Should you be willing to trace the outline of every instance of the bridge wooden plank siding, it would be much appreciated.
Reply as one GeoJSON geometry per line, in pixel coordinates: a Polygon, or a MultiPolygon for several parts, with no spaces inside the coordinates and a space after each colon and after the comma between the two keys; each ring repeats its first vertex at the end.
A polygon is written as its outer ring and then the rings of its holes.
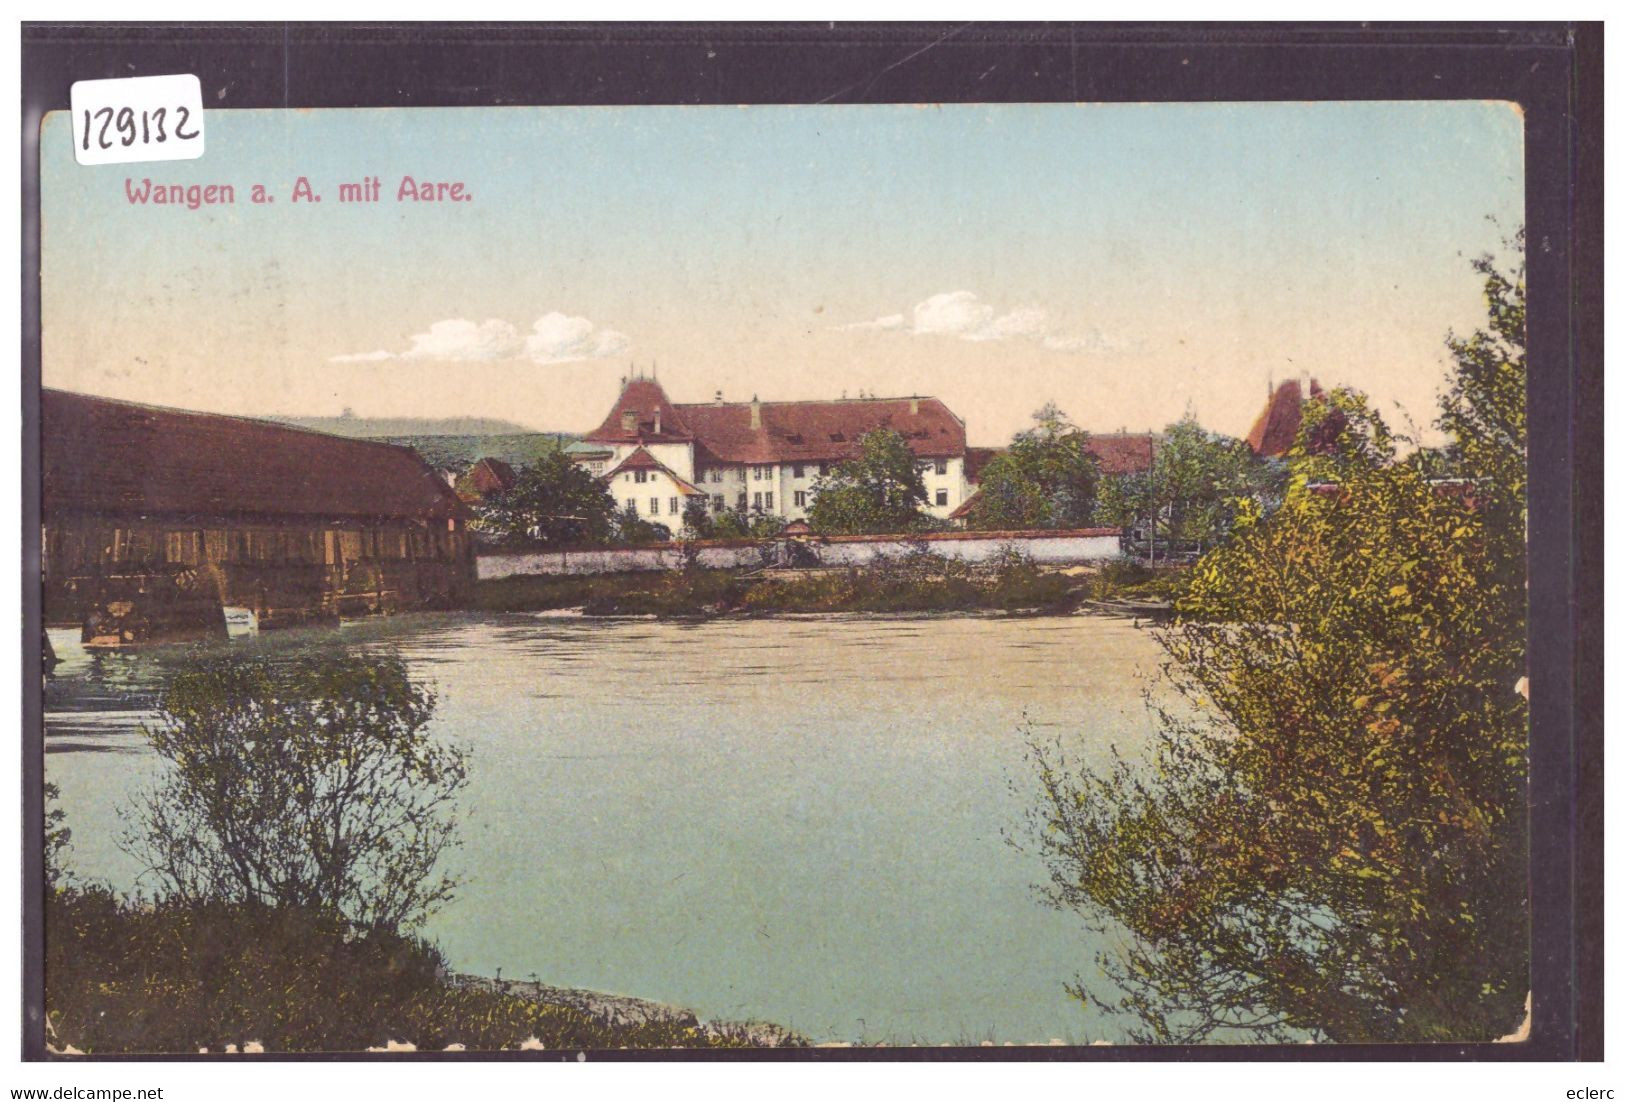
{"type": "Polygon", "coordinates": [[[224,606],[252,608],[264,629],[367,613],[466,606],[473,588],[474,559],[466,505],[409,447],[352,439],[257,420],[154,407],[47,389],[42,391],[42,571],[47,624],[80,626],[87,646],[109,647],[225,636],[224,606]]]}

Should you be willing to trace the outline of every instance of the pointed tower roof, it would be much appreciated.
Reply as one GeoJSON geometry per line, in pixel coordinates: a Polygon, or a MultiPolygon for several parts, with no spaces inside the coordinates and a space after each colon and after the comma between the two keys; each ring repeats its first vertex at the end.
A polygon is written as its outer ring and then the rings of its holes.
{"type": "Polygon", "coordinates": [[[602,424],[582,440],[598,443],[686,443],[693,441],[693,435],[677,407],[670,402],[659,383],[654,379],[636,378],[628,380],[614,406],[602,424]]]}
{"type": "MultiPolygon", "coordinates": [[[[1298,379],[1289,379],[1276,387],[1246,437],[1247,442],[1255,454],[1265,457],[1277,457],[1285,454],[1293,445],[1302,421],[1303,387],[1298,379]]],[[[1318,382],[1310,381],[1311,394],[1319,394],[1318,382]]]]}

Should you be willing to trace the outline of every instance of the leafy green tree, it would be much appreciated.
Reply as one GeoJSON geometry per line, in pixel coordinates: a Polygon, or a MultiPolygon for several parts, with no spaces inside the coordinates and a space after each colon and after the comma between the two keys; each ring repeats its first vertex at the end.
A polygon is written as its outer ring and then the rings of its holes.
{"type": "Polygon", "coordinates": [[[1502,272],[1490,257],[1479,257],[1473,264],[1485,280],[1489,325],[1464,338],[1452,334],[1447,342],[1456,368],[1442,398],[1438,427],[1452,438],[1451,454],[1459,474],[1471,480],[1477,508],[1493,519],[1490,530],[1517,547],[1501,547],[1502,560],[1521,566],[1527,487],[1527,451],[1526,373],[1524,353],[1525,311],[1524,231],[1520,228],[1504,245],[1514,261],[1502,272]]]}
{"type": "Polygon", "coordinates": [[[306,908],[331,913],[361,928],[411,928],[452,897],[456,881],[436,867],[456,841],[454,807],[467,775],[464,753],[433,738],[428,728],[436,702],[432,692],[413,683],[399,659],[372,657],[299,659],[285,664],[239,659],[208,661],[176,675],[161,694],[155,724],[145,729],[146,740],[168,767],[164,777],[131,808],[131,827],[119,843],[157,876],[166,898],[179,903],[247,903],[306,908]]]}
{"type": "Polygon", "coordinates": [[[969,519],[971,527],[982,529],[1076,528],[1088,525],[1093,513],[1100,475],[1098,462],[1090,449],[1089,434],[1071,423],[1052,401],[1033,414],[1034,426],[1017,433],[1008,449],[991,459],[982,470],[977,502],[969,519]]]}
{"type": "Polygon", "coordinates": [[[1163,530],[1173,545],[1194,544],[1204,548],[1225,537],[1234,521],[1238,503],[1251,497],[1262,488],[1263,467],[1244,442],[1205,430],[1190,414],[1165,429],[1155,443],[1150,481],[1151,494],[1160,510],[1163,530]]]}
{"type": "Polygon", "coordinates": [[[860,456],[837,465],[815,483],[813,501],[808,514],[808,523],[816,532],[832,534],[894,533],[916,531],[930,526],[931,518],[921,510],[928,498],[920,463],[903,436],[893,429],[876,429],[860,437],[860,456]]]}
{"type": "Polygon", "coordinates": [[[774,514],[763,512],[758,512],[750,519],[749,533],[752,538],[759,539],[772,539],[778,536],[784,528],[786,522],[780,517],[774,514]]]}
{"type": "Polygon", "coordinates": [[[1099,486],[1094,517],[1094,522],[1125,529],[1134,528],[1145,522],[1151,513],[1153,497],[1149,472],[1134,472],[1103,477],[1099,486]]]}
{"type": "Polygon", "coordinates": [[[665,541],[671,539],[671,531],[665,525],[643,519],[638,513],[634,503],[629,501],[622,510],[614,514],[614,539],[620,543],[630,545],[640,545],[665,541]]]}
{"type": "Polygon", "coordinates": [[[60,791],[57,785],[48,782],[44,785],[45,819],[45,842],[44,867],[47,892],[53,894],[67,885],[70,876],[65,865],[66,858],[71,849],[71,830],[66,825],[66,814],[59,805],[60,791]]]}
{"type": "Polygon", "coordinates": [[[1520,691],[1526,648],[1522,397],[1521,277],[1496,277],[1486,264],[1492,328],[1451,343],[1457,369],[1441,417],[1473,475],[1471,494],[1442,492],[1417,465],[1395,461],[1394,439],[1360,394],[1338,390],[1306,408],[1283,505],[1270,517],[1244,512],[1231,540],[1202,559],[1179,606],[1181,618],[1159,633],[1176,698],[1162,709],[1149,761],[1118,759],[1109,768],[1071,767],[1050,747],[1034,746],[1043,792],[1034,835],[1051,868],[1050,896],[1122,948],[1099,954],[1097,978],[1072,984],[1074,993],[1130,1020],[1129,1033],[1140,1040],[1487,1041],[1514,1031],[1523,1015],[1529,975],[1526,815],[1527,701],[1520,691]]]}
{"type": "Polygon", "coordinates": [[[543,548],[607,543],[614,531],[615,503],[600,479],[559,450],[542,457],[537,463],[518,472],[513,487],[490,496],[479,508],[481,524],[501,541],[512,543],[539,543],[543,548]]]}
{"type": "Polygon", "coordinates": [[[751,537],[751,528],[747,518],[738,511],[729,509],[718,513],[712,522],[712,538],[723,539],[742,539],[751,537]]]}
{"type": "Polygon", "coordinates": [[[715,534],[715,524],[707,504],[707,499],[702,496],[691,496],[686,500],[682,515],[682,534],[690,539],[706,539],[713,538],[715,534]]]}
{"type": "Polygon", "coordinates": [[[1205,430],[1190,414],[1165,428],[1155,439],[1151,469],[1103,479],[1094,518],[1100,522],[1124,528],[1154,525],[1158,549],[1192,545],[1203,550],[1226,537],[1239,515],[1248,510],[1270,512],[1279,503],[1284,468],[1256,458],[1244,442],[1205,430]]]}

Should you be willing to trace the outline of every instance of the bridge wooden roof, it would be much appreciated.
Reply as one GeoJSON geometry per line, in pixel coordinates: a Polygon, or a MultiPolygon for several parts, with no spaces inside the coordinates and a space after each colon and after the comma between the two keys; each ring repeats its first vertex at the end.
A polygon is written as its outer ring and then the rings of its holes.
{"type": "Polygon", "coordinates": [[[113,516],[222,517],[443,520],[466,515],[466,509],[452,491],[410,447],[336,436],[260,420],[149,406],[45,388],[41,393],[43,513],[79,512],[113,516]]]}

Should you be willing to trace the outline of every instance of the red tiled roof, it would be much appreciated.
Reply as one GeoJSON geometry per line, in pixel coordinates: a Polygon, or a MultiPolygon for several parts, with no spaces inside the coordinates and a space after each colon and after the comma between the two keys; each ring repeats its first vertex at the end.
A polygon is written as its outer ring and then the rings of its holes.
{"type": "Polygon", "coordinates": [[[807,461],[840,461],[860,455],[859,439],[866,433],[887,427],[902,434],[915,454],[927,458],[961,456],[965,451],[965,426],[941,401],[934,398],[904,398],[760,403],[760,428],[751,428],[752,403],[739,403],[678,406],[701,448],[699,462],[768,463],[807,461]]]}
{"type": "Polygon", "coordinates": [[[336,436],[253,419],[154,407],[49,389],[41,390],[42,511],[70,511],[117,515],[220,517],[226,516],[443,519],[467,513],[449,486],[411,449],[404,446],[336,436]]]}
{"type": "Polygon", "coordinates": [[[473,489],[482,495],[486,495],[511,488],[516,480],[515,472],[507,462],[491,457],[486,457],[481,459],[472,467],[467,476],[473,489]]]}
{"type": "Polygon", "coordinates": [[[604,477],[609,477],[624,470],[650,469],[659,470],[666,470],[665,466],[643,447],[639,447],[604,477]]]}
{"type": "Polygon", "coordinates": [[[1112,476],[1141,473],[1150,469],[1154,458],[1154,435],[1150,433],[1107,433],[1090,435],[1089,451],[1097,457],[1101,474],[1112,476]]]}
{"type": "MultiPolygon", "coordinates": [[[[1290,379],[1277,386],[1246,437],[1248,445],[1258,456],[1273,457],[1284,455],[1293,445],[1302,421],[1303,389],[1298,379],[1290,379]]],[[[1317,397],[1321,392],[1318,382],[1310,380],[1310,397],[1317,397]]]]}
{"type": "Polygon", "coordinates": [[[948,519],[954,520],[967,518],[971,516],[980,501],[982,495],[979,489],[971,494],[961,505],[950,513],[948,519]]]}
{"type": "Polygon", "coordinates": [[[597,429],[583,437],[583,441],[596,443],[637,441],[652,443],[685,443],[693,440],[693,435],[657,381],[650,379],[634,379],[627,383],[606,419],[597,429]]]}
{"type": "Polygon", "coordinates": [[[964,426],[941,401],[933,398],[866,399],[833,401],[672,404],[656,380],[638,379],[628,382],[605,421],[582,440],[594,443],[695,443],[698,463],[768,463],[849,459],[859,455],[858,440],[866,432],[889,427],[903,434],[916,454],[928,458],[956,456],[965,452],[964,426]],[[758,411],[759,427],[752,427],[753,410],[758,411]]]}
{"type": "Polygon", "coordinates": [[[983,469],[991,460],[1004,452],[1005,448],[977,447],[967,447],[964,458],[964,476],[967,482],[974,484],[980,481],[980,476],[983,469]]]}
{"type": "Polygon", "coordinates": [[[636,470],[656,470],[666,475],[677,487],[680,493],[686,496],[704,496],[704,491],[700,490],[679,476],[645,449],[640,446],[612,470],[601,476],[601,480],[607,482],[623,471],[636,470]]]}

